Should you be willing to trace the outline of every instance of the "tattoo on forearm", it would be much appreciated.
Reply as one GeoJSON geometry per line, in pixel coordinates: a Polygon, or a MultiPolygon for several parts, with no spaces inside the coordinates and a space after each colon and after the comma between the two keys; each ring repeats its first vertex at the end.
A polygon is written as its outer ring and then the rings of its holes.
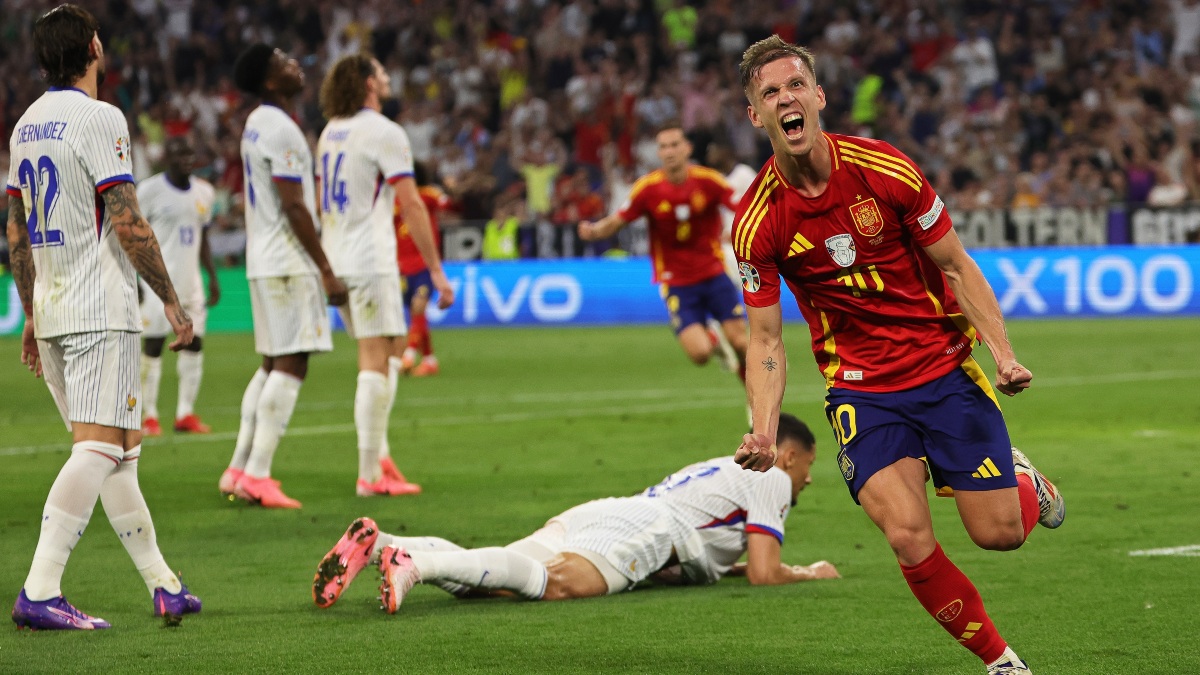
{"type": "Polygon", "coordinates": [[[162,259],[159,245],[149,224],[139,211],[134,185],[125,183],[106,190],[103,195],[110,219],[120,243],[137,271],[155,294],[166,304],[177,304],[175,292],[162,259]]]}
{"type": "Polygon", "coordinates": [[[26,213],[22,198],[18,196],[9,196],[9,207],[8,240],[10,251],[10,265],[24,311],[28,315],[32,315],[33,291],[35,272],[29,238],[26,213]]]}
{"type": "Polygon", "coordinates": [[[777,362],[774,361],[772,357],[768,357],[767,359],[761,362],[767,371],[774,371],[778,366],[777,362]]]}

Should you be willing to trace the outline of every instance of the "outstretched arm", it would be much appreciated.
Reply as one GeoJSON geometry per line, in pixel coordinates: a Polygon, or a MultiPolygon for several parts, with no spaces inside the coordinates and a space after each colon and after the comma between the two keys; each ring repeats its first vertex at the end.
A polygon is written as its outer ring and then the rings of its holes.
{"type": "Polygon", "coordinates": [[[997,366],[997,388],[1007,395],[1012,396],[1029,387],[1032,379],[1032,373],[1017,361],[1007,334],[1002,313],[994,292],[976,263],[965,250],[955,232],[952,228],[938,241],[923,248],[944,274],[965,316],[989,349],[997,366]]]}
{"type": "Polygon", "coordinates": [[[348,295],[346,287],[334,274],[320,243],[319,237],[312,219],[312,215],[305,203],[302,182],[276,179],[273,183],[279,195],[282,209],[292,229],[306,252],[317,266],[329,304],[336,306],[344,305],[347,301],[348,295]]]}
{"type": "Polygon", "coordinates": [[[735,454],[735,460],[745,468],[766,472],[775,462],[775,440],[779,414],[786,383],[786,357],[782,337],[782,309],[777,303],[763,308],[747,306],[747,315],[750,332],[746,358],[746,389],[752,415],[753,431],[743,437],[743,442],[735,454]]]}
{"type": "Polygon", "coordinates": [[[102,196],[114,231],[121,245],[134,267],[148,286],[163,302],[166,315],[177,337],[169,347],[176,351],[191,343],[193,336],[192,320],[180,305],[162,258],[159,245],[150,225],[140,212],[134,185],[130,183],[121,183],[104,191],[102,196]]]}
{"type": "MultiPolygon", "coordinates": [[[[747,533],[747,562],[744,568],[745,575],[751,585],[779,585],[819,579],[832,579],[841,577],[833,565],[825,561],[820,561],[807,566],[784,564],[781,560],[781,545],[778,539],[770,535],[755,532],[747,533]]],[[[738,574],[731,569],[730,574],[738,574]]]]}
{"type": "Polygon", "coordinates": [[[583,221],[578,224],[578,233],[581,239],[585,241],[594,241],[608,238],[628,224],[628,222],[621,217],[619,213],[615,213],[595,222],[587,221],[583,221]]]}
{"type": "Polygon", "coordinates": [[[41,372],[39,354],[34,332],[33,311],[33,289],[36,271],[33,262],[27,224],[27,216],[21,194],[9,194],[9,219],[7,225],[7,235],[10,259],[10,266],[25,316],[25,324],[23,332],[21,362],[40,378],[41,372]]]}
{"type": "Polygon", "coordinates": [[[220,300],[220,287],[216,269],[212,258],[209,240],[209,232],[210,228],[203,228],[201,232],[201,239],[199,260],[201,265],[208,275],[208,295],[207,306],[211,307],[217,305],[220,300]]]}
{"type": "Polygon", "coordinates": [[[420,253],[430,272],[432,281],[438,292],[438,308],[447,310],[454,302],[454,292],[444,272],[433,233],[433,228],[427,208],[421,198],[414,180],[410,175],[399,179],[394,184],[395,192],[400,205],[403,222],[407,225],[414,244],[420,253]]]}

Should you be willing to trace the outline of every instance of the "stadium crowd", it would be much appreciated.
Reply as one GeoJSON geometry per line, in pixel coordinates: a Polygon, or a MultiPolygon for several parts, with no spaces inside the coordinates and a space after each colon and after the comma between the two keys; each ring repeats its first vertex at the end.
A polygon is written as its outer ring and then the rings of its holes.
{"type": "MultiPolygon", "coordinates": [[[[653,133],[662,122],[678,117],[695,143],[698,162],[714,142],[730,148],[735,159],[756,168],[770,155],[766,138],[748,124],[736,66],[746,46],[773,33],[813,49],[828,102],[822,125],[830,130],[888,140],[922,166],[947,204],[958,209],[1033,206],[1091,206],[1119,202],[1175,205],[1200,198],[1200,0],[861,0],[857,2],[756,0],[524,0],[439,2],[367,0],[349,5],[315,0],[111,0],[85,3],[102,24],[109,68],[100,95],[129,115],[138,179],[158,170],[166,137],[188,133],[198,144],[200,172],[218,188],[213,249],[223,260],[237,261],[245,244],[239,216],[243,181],[238,138],[251,104],[231,85],[232,56],[257,39],[278,44],[302,62],[309,84],[295,115],[314,143],[323,125],[316,94],[325,69],[344,54],[368,49],[388,68],[398,99],[384,109],[407,130],[416,158],[430,164],[457,204],[455,219],[553,225],[564,231],[616,208],[637,176],[658,166],[653,133]]],[[[0,22],[0,59],[9,75],[0,89],[0,128],[7,139],[18,116],[43,90],[26,27],[51,4],[40,0],[7,0],[0,22]]],[[[522,255],[538,256],[537,246],[522,245],[522,255]]]]}

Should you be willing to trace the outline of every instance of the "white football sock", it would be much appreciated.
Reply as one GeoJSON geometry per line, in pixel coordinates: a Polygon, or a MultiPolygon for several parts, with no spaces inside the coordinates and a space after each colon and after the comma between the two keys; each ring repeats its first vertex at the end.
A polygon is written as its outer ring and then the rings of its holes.
{"type": "MultiPolygon", "coordinates": [[[[402,368],[402,362],[400,358],[392,355],[388,360],[388,387],[389,391],[388,412],[389,420],[392,409],[393,410],[402,368]]],[[[386,432],[379,453],[380,460],[390,458],[390,445],[386,432]]]]}
{"type": "Polygon", "coordinates": [[[228,467],[239,470],[244,470],[252,447],[255,429],[257,405],[269,373],[260,367],[255,373],[248,385],[244,393],[241,405],[241,420],[233,456],[228,467]]]}
{"type": "Polygon", "coordinates": [[[281,438],[285,433],[295,407],[302,381],[294,376],[277,370],[270,373],[263,387],[257,406],[253,444],[245,470],[246,474],[254,478],[269,478],[273,457],[281,438]]]}
{"type": "Polygon", "coordinates": [[[202,352],[195,352],[183,350],[178,353],[177,366],[177,371],[179,379],[179,391],[176,414],[177,420],[194,413],[194,407],[202,379],[204,357],[202,352]]]}
{"type": "Polygon", "coordinates": [[[35,601],[50,599],[61,595],[61,578],[71,552],[81,537],[89,521],[102,485],[108,476],[116,470],[124,451],[116,445],[94,441],[84,441],[74,444],[71,455],[64,464],[48,494],[41,523],[41,530],[30,570],[24,585],[26,596],[35,601]]]}
{"type": "MultiPolygon", "coordinates": [[[[448,540],[437,537],[404,537],[380,533],[374,546],[369,564],[378,565],[380,558],[380,551],[386,546],[401,547],[411,554],[413,551],[424,552],[436,552],[459,551],[466,549],[448,540]]],[[[447,592],[456,595],[460,595],[470,590],[468,586],[450,581],[430,581],[447,592]]]]}
{"type": "Polygon", "coordinates": [[[388,421],[388,378],[380,372],[365,370],[358,373],[354,410],[355,425],[357,430],[359,457],[359,478],[370,483],[376,482],[380,476],[380,447],[387,433],[388,421]]]}
{"type": "Polygon", "coordinates": [[[159,418],[157,404],[160,386],[162,370],[162,357],[151,357],[144,354],[141,357],[141,373],[143,412],[143,418],[159,418]]]}
{"type": "Polygon", "coordinates": [[[125,452],[121,465],[106,478],[101,489],[100,496],[102,504],[111,524],[142,577],[151,595],[155,589],[161,587],[173,594],[180,592],[181,582],[166,563],[157,545],[155,530],[148,507],[140,490],[138,479],[138,461],[141,445],[125,452]]]}
{"type": "Polygon", "coordinates": [[[1026,665],[1017,655],[1010,646],[1006,646],[1005,650],[997,660],[987,665],[988,670],[995,668],[1001,665],[1010,663],[1014,664],[1026,665]]]}
{"type": "Polygon", "coordinates": [[[442,552],[408,551],[424,583],[453,582],[474,588],[511,591],[527,599],[540,599],[545,591],[548,571],[542,564],[518,552],[503,548],[491,547],[482,549],[442,552]]]}

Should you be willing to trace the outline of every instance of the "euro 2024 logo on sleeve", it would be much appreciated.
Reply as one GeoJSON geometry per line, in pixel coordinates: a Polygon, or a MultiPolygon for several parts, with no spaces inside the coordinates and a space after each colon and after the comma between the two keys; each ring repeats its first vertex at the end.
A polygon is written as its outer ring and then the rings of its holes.
{"type": "Polygon", "coordinates": [[[128,136],[122,136],[116,139],[114,149],[119,160],[123,162],[130,156],[130,142],[128,136]]]}
{"type": "Polygon", "coordinates": [[[739,272],[744,290],[751,293],[757,292],[761,286],[761,279],[758,271],[753,265],[747,262],[739,262],[738,265],[739,272]]]}

